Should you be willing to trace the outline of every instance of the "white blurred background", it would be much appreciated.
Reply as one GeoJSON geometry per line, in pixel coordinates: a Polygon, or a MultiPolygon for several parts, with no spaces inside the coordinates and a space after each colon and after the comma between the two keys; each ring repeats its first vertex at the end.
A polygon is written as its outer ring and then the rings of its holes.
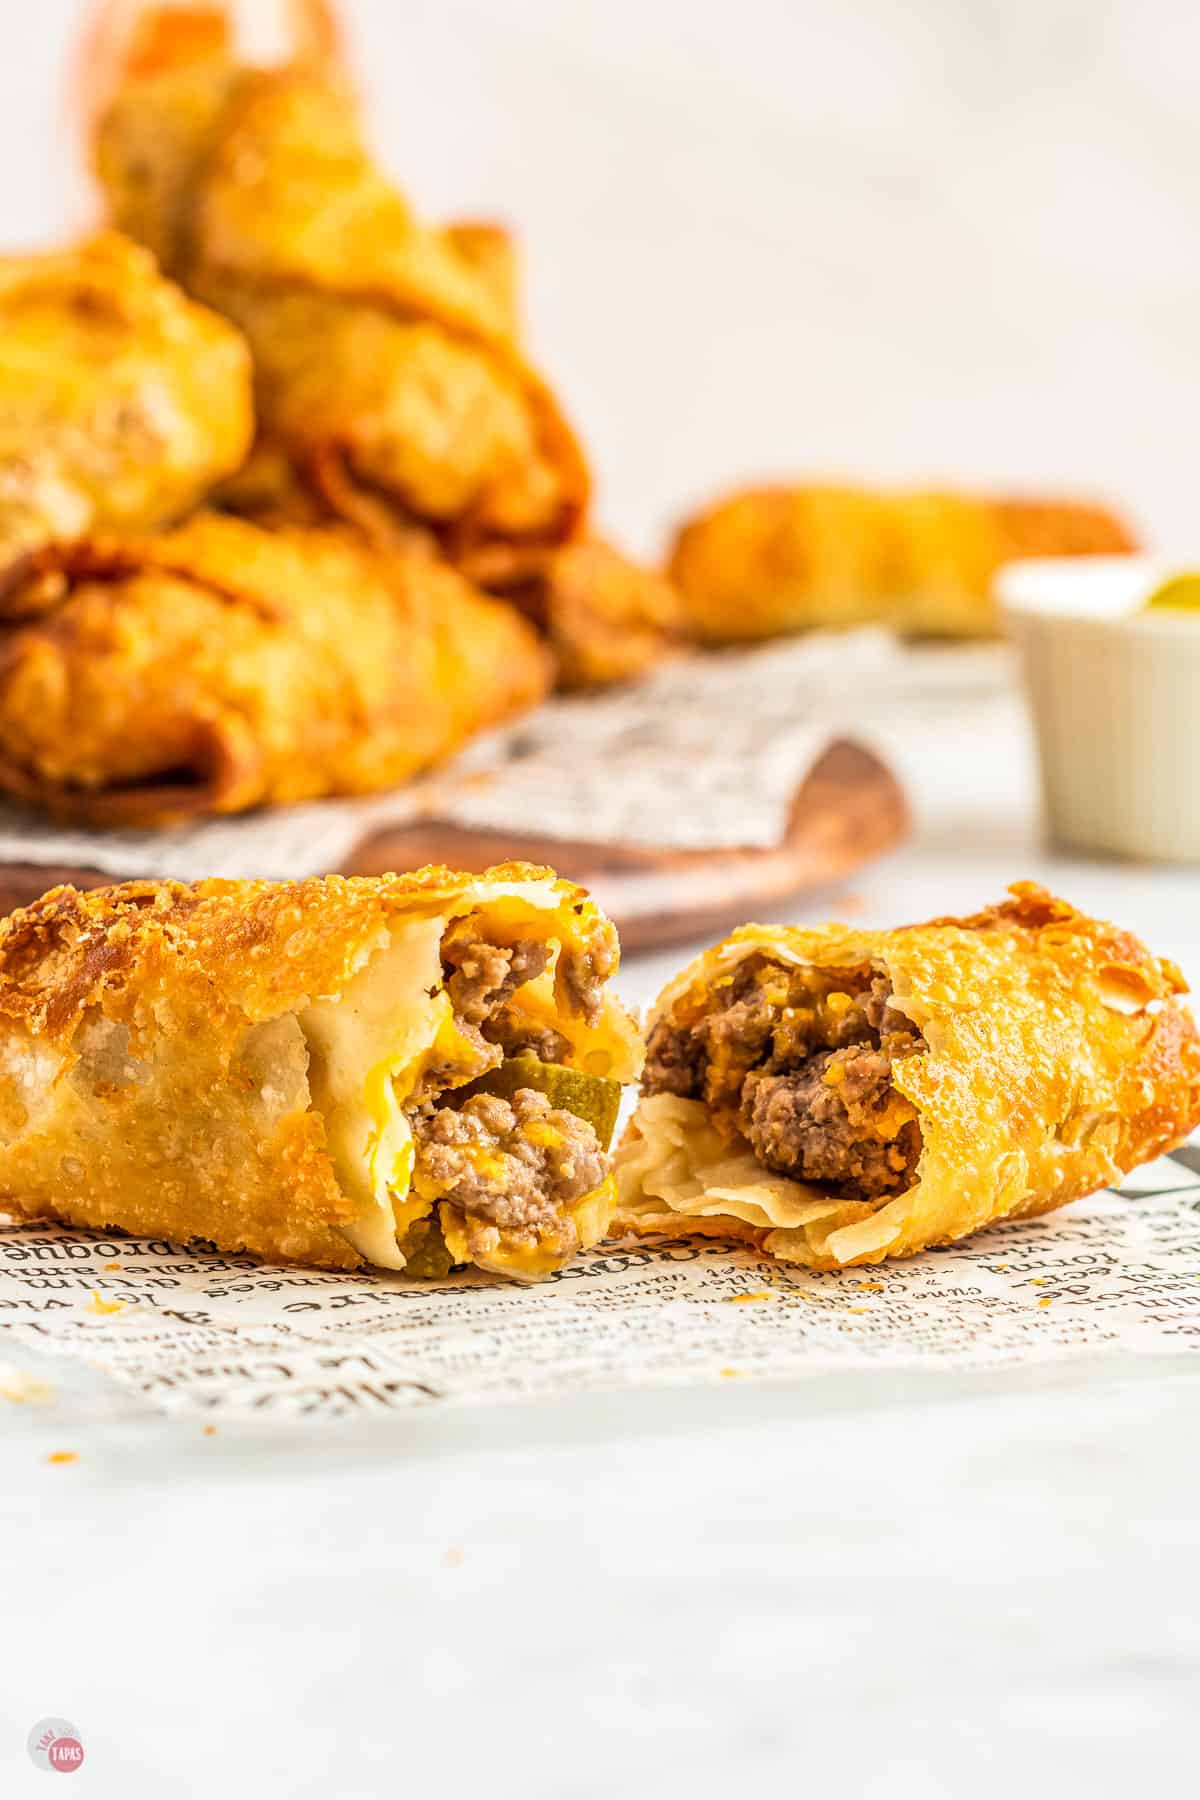
{"type": "MultiPolygon", "coordinates": [[[[1200,7],[1171,0],[763,0],[344,0],[382,151],[395,174],[427,213],[499,214],[518,228],[525,246],[528,332],[536,356],[557,380],[596,460],[603,520],[644,551],[656,548],[679,513],[729,482],[779,471],[1078,487],[1125,501],[1149,536],[1195,551],[1196,383],[1200,359],[1200,7]]],[[[65,69],[84,0],[0,0],[0,243],[42,242],[79,215],[74,142],[65,116],[65,69]]]]}

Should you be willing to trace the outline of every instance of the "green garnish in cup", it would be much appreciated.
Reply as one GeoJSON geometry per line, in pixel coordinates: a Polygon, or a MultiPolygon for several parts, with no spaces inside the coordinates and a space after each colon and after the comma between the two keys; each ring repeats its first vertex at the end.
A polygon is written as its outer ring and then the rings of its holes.
{"type": "Polygon", "coordinates": [[[1145,609],[1159,609],[1200,611],[1200,572],[1184,572],[1172,576],[1155,588],[1145,603],[1145,609]]]}

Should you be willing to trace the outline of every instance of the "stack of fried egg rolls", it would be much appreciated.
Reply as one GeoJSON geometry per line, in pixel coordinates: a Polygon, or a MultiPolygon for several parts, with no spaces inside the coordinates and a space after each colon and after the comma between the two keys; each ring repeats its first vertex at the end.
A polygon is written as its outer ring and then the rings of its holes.
{"type": "Polygon", "coordinates": [[[606,1233],[614,1198],[607,1153],[621,1083],[637,1077],[642,1051],[634,1026],[605,988],[619,960],[614,929],[584,894],[543,869],[512,863],[473,877],[435,868],[404,876],[296,882],[138,882],[88,893],[59,887],[0,926],[0,1209],[22,1218],[160,1237],[344,1271],[368,1265],[430,1277],[468,1265],[524,1280],[546,1275],[606,1233]]]}
{"type": "Polygon", "coordinates": [[[0,574],[23,555],[103,529],[152,530],[185,514],[216,483],[236,469],[250,447],[253,425],[250,361],[245,342],[224,319],[193,301],[159,273],[151,254],[114,232],[61,252],[0,257],[0,574]]]}
{"type": "Polygon", "coordinates": [[[152,248],[174,278],[241,328],[253,353],[259,436],[252,458],[220,495],[220,504],[264,521],[341,519],[381,546],[425,534],[473,579],[510,598],[518,578],[531,615],[554,619],[546,629],[567,686],[623,679],[666,653],[678,631],[678,601],[666,582],[607,548],[569,558],[563,576],[557,554],[589,539],[590,476],[581,447],[550,388],[521,349],[516,320],[516,270],[512,239],[494,224],[470,221],[435,229],[420,223],[365,148],[356,102],[340,72],[311,55],[272,69],[248,67],[212,37],[181,35],[172,56],[170,15],[163,14],[154,57],[132,62],[101,114],[96,133],[96,165],[112,223],[152,248]],[[614,608],[626,629],[624,644],[615,644],[614,608]]]}
{"type": "Polygon", "coordinates": [[[1004,903],[979,915],[880,932],[745,925],[671,981],[651,1014],[642,1096],[618,1156],[619,1225],[639,1233],[697,1234],[749,1244],[783,1262],[832,1271],[952,1242],[996,1221],[1031,1218],[1117,1181],[1133,1167],[1173,1147],[1200,1124],[1200,1036],[1179,995],[1186,990],[1177,968],[1154,957],[1134,936],[1083,914],[1033,884],[1017,884],[1004,903]]]}
{"type": "Polygon", "coordinates": [[[395,785],[451,754],[471,735],[542,699],[553,677],[549,655],[535,630],[517,612],[479,593],[444,563],[420,551],[381,556],[334,529],[291,527],[269,532],[234,517],[202,513],[175,532],[54,546],[27,560],[0,590],[0,787],[60,819],[94,825],[155,826],[335,794],[361,794],[395,785]]]}
{"type": "Polygon", "coordinates": [[[1121,553],[1137,547],[1123,519],[1102,506],[1068,499],[981,497],[945,492],[886,493],[846,487],[782,486],[747,489],[723,498],[685,523],[675,539],[668,570],[680,595],[687,632],[705,642],[726,643],[816,628],[838,628],[878,621],[906,634],[955,638],[989,635],[999,628],[990,588],[998,567],[1018,557],[1121,553]]]}
{"type": "Polygon", "coordinates": [[[507,277],[497,280],[495,259],[478,254],[479,236],[425,228],[374,165],[362,141],[356,105],[344,86],[306,65],[258,70],[223,60],[185,61],[181,66],[131,78],[119,89],[98,128],[97,165],[114,224],[153,246],[166,269],[240,325],[253,349],[262,437],[285,451],[301,477],[336,508],[389,506],[400,519],[430,524],[463,541],[562,542],[587,503],[588,479],[581,451],[544,384],[524,362],[516,346],[507,277]]]}

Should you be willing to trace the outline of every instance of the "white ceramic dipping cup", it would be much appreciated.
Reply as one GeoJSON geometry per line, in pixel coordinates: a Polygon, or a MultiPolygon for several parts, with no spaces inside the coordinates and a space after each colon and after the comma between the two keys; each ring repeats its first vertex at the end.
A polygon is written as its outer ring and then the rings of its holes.
{"type": "Polygon", "coordinates": [[[996,576],[995,595],[1007,629],[1021,651],[1027,675],[1049,829],[1060,844],[1162,861],[1200,862],[1200,611],[1166,609],[1145,611],[1145,601],[1163,582],[1189,565],[1151,556],[1041,558],[1009,564],[996,576]]]}

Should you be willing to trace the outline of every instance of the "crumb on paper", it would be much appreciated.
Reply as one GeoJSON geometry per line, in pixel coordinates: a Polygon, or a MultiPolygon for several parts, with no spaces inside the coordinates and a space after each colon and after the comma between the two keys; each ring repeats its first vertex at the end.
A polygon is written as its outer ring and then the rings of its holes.
{"type": "Polygon", "coordinates": [[[745,1375],[745,1371],[734,1367],[722,1367],[719,1372],[721,1379],[739,1379],[745,1375]]]}
{"type": "Polygon", "coordinates": [[[848,1313],[859,1315],[868,1315],[871,1309],[860,1306],[852,1306],[845,1309],[848,1313]]]}
{"type": "Polygon", "coordinates": [[[203,1435],[210,1437],[217,1435],[217,1425],[210,1423],[203,1425],[203,1435]]]}
{"type": "Polygon", "coordinates": [[[8,1363],[0,1363],[0,1397],[16,1404],[51,1404],[56,1397],[55,1385],[30,1371],[8,1363]]]}
{"type": "Polygon", "coordinates": [[[1034,1278],[1030,1278],[1030,1285],[1037,1286],[1045,1286],[1046,1284],[1045,1278],[1032,1277],[1034,1278]]]}
{"type": "Polygon", "coordinates": [[[1052,1303],[1052,1297],[1048,1296],[1045,1296],[1036,1301],[1039,1308],[1049,1307],[1052,1303]]]}
{"type": "Polygon", "coordinates": [[[462,1546],[455,1545],[448,1548],[443,1556],[443,1566],[455,1568],[462,1566],[465,1559],[465,1552],[462,1546]]]}
{"type": "Polygon", "coordinates": [[[873,1292],[885,1292],[885,1286],[882,1282],[872,1281],[864,1281],[860,1280],[854,1284],[860,1291],[873,1292]]]}
{"type": "Polygon", "coordinates": [[[72,1450],[58,1450],[48,1454],[46,1458],[47,1463],[54,1465],[62,1465],[76,1463],[79,1459],[79,1453],[72,1450]]]}
{"type": "Polygon", "coordinates": [[[83,1307],[84,1311],[97,1316],[106,1316],[116,1314],[125,1310],[127,1303],[122,1299],[105,1300],[99,1290],[93,1290],[91,1300],[83,1307]]]}
{"type": "Polygon", "coordinates": [[[775,1300],[779,1297],[771,1290],[763,1290],[729,1296],[725,1297],[726,1303],[735,1304],[755,1303],[775,1300]]]}

